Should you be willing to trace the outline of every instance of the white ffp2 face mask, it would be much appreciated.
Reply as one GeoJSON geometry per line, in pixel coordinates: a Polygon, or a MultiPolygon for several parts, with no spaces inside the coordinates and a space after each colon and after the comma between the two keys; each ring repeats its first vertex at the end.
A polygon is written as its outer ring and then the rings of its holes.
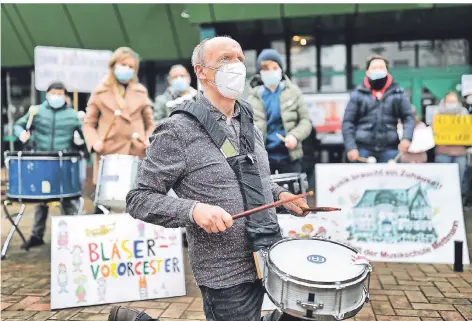
{"type": "Polygon", "coordinates": [[[225,64],[218,68],[215,68],[203,65],[205,67],[211,69],[216,70],[214,82],[210,81],[216,86],[220,94],[225,97],[229,99],[235,99],[243,93],[245,85],[246,77],[246,69],[245,65],[241,62],[225,64]]]}

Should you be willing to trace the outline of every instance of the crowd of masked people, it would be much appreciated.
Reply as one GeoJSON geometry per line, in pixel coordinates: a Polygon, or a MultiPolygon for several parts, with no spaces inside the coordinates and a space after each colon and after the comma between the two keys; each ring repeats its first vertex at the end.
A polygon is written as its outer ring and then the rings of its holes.
{"type": "MultiPolygon", "coordinates": [[[[26,130],[29,112],[15,122],[14,132],[24,144],[33,144],[35,151],[63,151],[77,149],[73,132],[78,132],[85,139],[86,153],[96,153],[93,180],[96,185],[100,155],[117,154],[133,155],[143,158],[151,136],[157,124],[168,118],[172,110],[186,101],[195,100],[198,92],[191,84],[190,72],[182,65],[171,66],[168,76],[169,87],[152,102],[149,98],[147,90],[138,80],[139,57],[132,49],[123,47],[115,51],[108,64],[109,73],[90,95],[85,116],[82,120],[71,106],[65,84],[58,82],[52,83],[47,90],[46,99],[38,108],[33,121],[33,131],[26,130]],[[106,142],[101,140],[112,121],[116,123],[106,142]],[[131,136],[136,132],[143,138],[144,144],[138,144],[131,136]],[[121,110],[121,117],[114,118],[114,111],[121,110]]],[[[283,59],[275,49],[265,49],[259,55],[256,62],[257,74],[247,82],[250,88],[246,101],[252,106],[255,124],[264,137],[271,174],[294,173],[306,172],[310,189],[315,187],[314,166],[316,162],[320,144],[299,87],[290,80],[285,73],[283,59]]],[[[407,152],[415,129],[426,126],[419,119],[407,96],[389,73],[387,60],[379,55],[368,59],[366,65],[366,77],[352,93],[344,115],[342,131],[347,159],[351,162],[356,162],[361,158],[375,157],[379,163],[386,163],[401,153],[400,162],[413,163],[427,163],[426,152],[415,154],[407,152]],[[396,127],[400,123],[404,134],[399,138],[396,127]]],[[[435,163],[458,163],[463,196],[468,193],[466,146],[436,146],[435,151],[435,163]]],[[[36,205],[32,235],[26,246],[31,247],[44,244],[43,240],[48,212],[48,205],[36,205]]],[[[468,111],[462,104],[460,97],[455,92],[450,92],[441,100],[439,114],[467,115],[468,111]]],[[[74,215],[78,207],[75,200],[63,200],[62,205],[66,215],[74,215]]],[[[472,94],[464,99],[472,106],[472,94]]],[[[101,212],[100,208],[95,208],[96,214],[101,212]]]]}

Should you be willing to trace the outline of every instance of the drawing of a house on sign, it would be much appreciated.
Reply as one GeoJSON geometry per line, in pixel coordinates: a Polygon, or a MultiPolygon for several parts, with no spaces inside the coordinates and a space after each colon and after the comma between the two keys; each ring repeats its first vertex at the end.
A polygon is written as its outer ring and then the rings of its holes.
{"type": "Polygon", "coordinates": [[[416,184],[406,189],[381,189],[365,190],[359,201],[352,209],[351,223],[346,229],[350,233],[349,240],[354,240],[358,242],[371,242],[404,243],[408,242],[421,243],[431,243],[436,242],[438,237],[432,222],[433,211],[428,201],[426,191],[422,188],[421,184],[416,184]]]}

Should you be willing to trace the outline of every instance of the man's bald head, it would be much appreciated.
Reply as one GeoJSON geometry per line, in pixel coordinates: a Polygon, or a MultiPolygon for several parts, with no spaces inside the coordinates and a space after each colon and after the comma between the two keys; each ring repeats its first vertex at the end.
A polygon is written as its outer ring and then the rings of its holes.
{"type": "Polygon", "coordinates": [[[215,37],[207,38],[203,40],[194,48],[191,60],[193,68],[194,66],[205,64],[207,57],[207,52],[213,53],[219,49],[230,46],[237,48],[242,52],[240,44],[229,36],[219,36],[215,37]]]}

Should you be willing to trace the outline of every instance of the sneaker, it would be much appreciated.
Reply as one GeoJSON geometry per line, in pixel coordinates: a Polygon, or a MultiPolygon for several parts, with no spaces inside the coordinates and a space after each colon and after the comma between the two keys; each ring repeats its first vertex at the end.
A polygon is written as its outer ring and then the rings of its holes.
{"type": "Polygon", "coordinates": [[[152,318],[147,314],[143,312],[140,312],[136,310],[121,306],[114,306],[111,310],[107,321],[159,321],[159,319],[154,319],[152,318]]]}
{"type": "Polygon", "coordinates": [[[45,244],[42,238],[37,237],[35,236],[31,236],[29,240],[25,243],[21,245],[21,249],[27,249],[33,247],[40,246],[44,244],[45,244]]]}

